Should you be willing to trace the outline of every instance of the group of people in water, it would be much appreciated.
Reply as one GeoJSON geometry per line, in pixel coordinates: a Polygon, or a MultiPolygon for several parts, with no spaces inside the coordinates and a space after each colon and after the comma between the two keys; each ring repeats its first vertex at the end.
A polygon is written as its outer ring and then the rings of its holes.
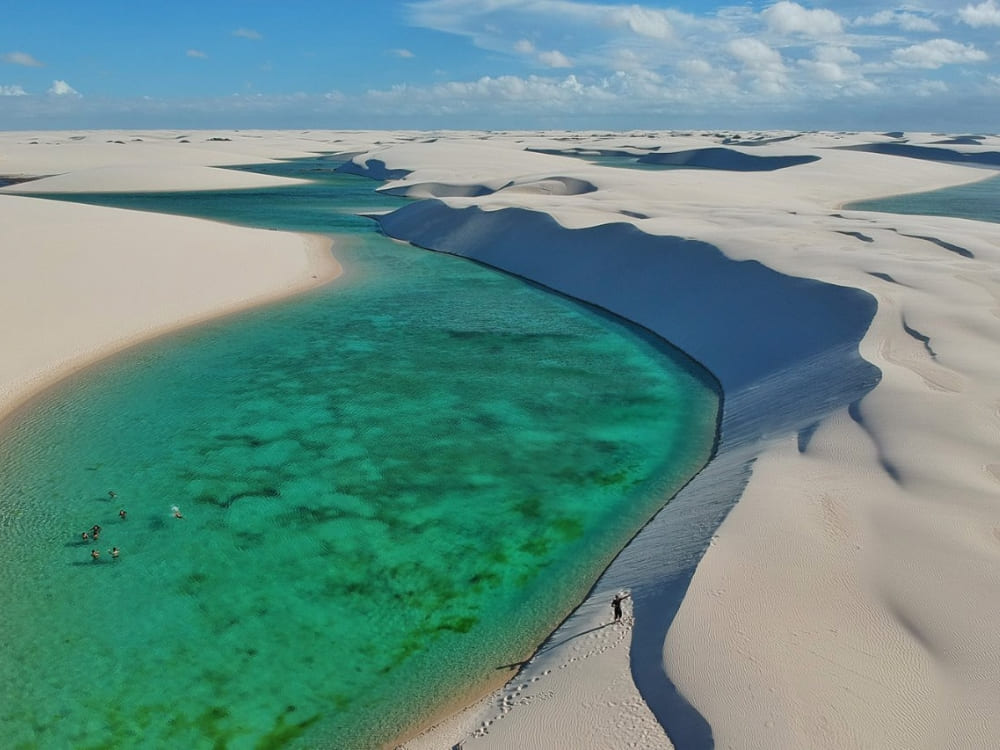
{"type": "MultiPolygon", "coordinates": [[[[92,541],[97,542],[103,529],[99,524],[95,524],[88,530],[81,532],[81,539],[83,542],[92,541]]],[[[107,551],[113,560],[117,561],[119,559],[120,551],[119,547],[115,546],[107,551]]],[[[99,562],[101,553],[99,549],[95,547],[90,550],[91,559],[95,562],[99,562]]],[[[182,519],[183,516],[178,506],[171,506],[171,512],[174,518],[182,519]]],[[[123,507],[118,514],[121,521],[127,520],[127,512],[123,507]]],[[[109,499],[113,500],[117,497],[117,493],[113,489],[108,492],[109,499]]]]}
{"type": "MultiPolygon", "coordinates": [[[[81,538],[84,542],[92,540],[96,542],[99,538],[103,528],[98,524],[94,524],[89,531],[82,531],[81,538]]],[[[113,560],[117,560],[120,553],[119,547],[115,546],[108,551],[113,560]]],[[[96,548],[92,548],[90,553],[92,560],[97,561],[100,559],[100,550],[96,548]]],[[[123,509],[119,511],[119,515],[122,520],[126,520],[127,512],[123,509]]]]}

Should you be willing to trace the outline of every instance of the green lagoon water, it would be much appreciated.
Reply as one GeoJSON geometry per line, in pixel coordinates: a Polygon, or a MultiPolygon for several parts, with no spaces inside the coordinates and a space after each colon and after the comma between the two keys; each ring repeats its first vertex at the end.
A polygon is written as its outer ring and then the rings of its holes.
{"type": "Polygon", "coordinates": [[[73,196],[79,200],[178,212],[261,226],[341,233],[335,253],[348,271],[341,279],[309,295],[191,329],[130,350],[69,380],[8,421],[0,435],[0,587],[4,600],[0,629],[0,729],[4,748],[366,748],[390,741],[432,711],[495,678],[498,669],[524,658],[580,599],[623,544],[705,462],[713,442],[719,400],[707,375],[668,347],[593,311],[474,263],[391,242],[353,212],[394,208],[402,200],[375,195],[373,181],[329,172],[331,161],[317,158],[268,168],[283,175],[310,169],[315,185],[267,190],[128,196],[73,196]],[[93,562],[79,532],[101,524],[101,561],[93,562]]]}
{"type": "Polygon", "coordinates": [[[994,222],[1000,222],[1000,176],[994,176],[977,182],[929,192],[902,195],[850,203],[844,207],[853,210],[862,210],[909,214],[946,216],[994,222]]]}

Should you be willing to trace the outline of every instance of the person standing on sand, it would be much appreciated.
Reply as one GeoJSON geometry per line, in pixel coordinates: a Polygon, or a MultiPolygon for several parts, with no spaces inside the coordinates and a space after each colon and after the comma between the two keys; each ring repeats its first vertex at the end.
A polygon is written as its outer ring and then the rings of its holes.
{"type": "Polygon", "coordinates": [[[622,603],[625,599],[630,598],[630,593],[624,592],[619,592],[612,600],[611,605],[614,617],[614,622],[620,622],[622,615],[622,603]]]}

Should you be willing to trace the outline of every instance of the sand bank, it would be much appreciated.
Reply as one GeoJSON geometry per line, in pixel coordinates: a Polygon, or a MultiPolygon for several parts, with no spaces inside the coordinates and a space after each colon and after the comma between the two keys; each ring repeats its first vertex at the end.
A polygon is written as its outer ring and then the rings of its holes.
{"type": "MultiPolygon", "coordinates": [[[[311,288],[341,273],[326,238],[234,227],[202,220],[73,204],[0,194],[0,223],[4,228],[0,267],[0,313],[7,322],[0,339],[5,355],[0,363],[0,415],[7,413],[30,396],[78,368],[132,344],[182,326],[311,288]]],[[[81,170],[8,188],[17,189],[84,191],[95,189],[201,189],[257,185],[253,175],[198,166],[185,168],[152,160],[144,166],[101,167],[93,162],[101,154],[77,157],[81,170]]],[[[29,175],[49,174],[60,157],[84,146],[64,140],[57,146],[31,146],[38,162],[18,161],[17,172],[29,175]]],[[[6,152],[11,133],[0,139],[0,154],[6,152]]],[[[7,161],[0,155],[0,174],[9,174],[7,161]]]]}

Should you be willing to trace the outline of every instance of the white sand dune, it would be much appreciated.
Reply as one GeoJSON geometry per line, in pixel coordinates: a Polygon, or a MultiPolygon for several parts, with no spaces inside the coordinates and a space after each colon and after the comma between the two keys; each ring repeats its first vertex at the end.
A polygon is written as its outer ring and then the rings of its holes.
{"type": "MultiPolygon", "coordinates": [[[[830,747],[971,747],[996,743],[1000,724],[994,711],[1000,666],[989,632],[997,613],[987,591],[1000,581],[995,464],[997,441],[996,371],[998,254],[996,226],[963,220],[880,215],[835,210],[846,199],[932,188],[991,175],[967,167],[829,149],[836,139],[782,142],[776,151],[820,155],[820,161],[766,173],[567,171],[600,189],[571,199],[505,193],[419,204],[382,220],[388,232],[424,245],[477,258],[599,304],[659,331],[709,367],[727,390],[720,455],[616,561],[585,606],[559,630],[505,694],[408,745],[417,749],[464,740],[463,747],[618,746],[669,747],[830,747]],[[611,592],[631,585],[637,614],[631,657],[579,659],[579,652],[600,652],[611,592]],[[670,737],[657,742],[646,713],[635,704],[635,685],[670,737]],[[732,260],[709,263],[703,247],[690,259],[691,238],[711,243],[732,260]],[[786,276],[743,280],[749,259],[786,276]],[[728,511],[726,497],[741,499],[715,534],[713,525],[728,511]],[[864,360],[879,367],[882,380],[874,386],[864,360]],[[875,316],[871,326],[855,317],[866,309],[875,316]],[[638,238],[629,223],[661,239],[638,238]],[[820,288],[807,278],[841,286],[820,288]]],[[[397,161],[387,148],[379,156],[389,169],[406,169],[410,147],[397,161]]],[[[468,152],[446,180],[457,184],[470,156],[468,152]]],[[[405,181],[424,178],[418,162],[405,181]]]]}
{"type": "MultiPolygon", "coordinates": [[[[330,239],[235,227],[207,221],[0,194],[0,316],[7,322],[0,335],[0,416],[74,370],[133,343],[192,323],[311,288],[341,273],[329,250],[330,239]]],[[[252,175],[203,167],[178,167],[153,160],[143,166],[101,168],[84,159],[87,167],[63,175],[10,187],[25,189],[53,181],[53,190],[148,189],[202,189],[256,185],[252,175]],[[223,173],[223,179],[213,181],[213,172],[223,173]]],[[[58,147],[35,146],[39,164],[29,175],[50,172],[55,152],[70,153],[81,144],[62,141],[58,147]]],[[[8,173],[6,163],[0,158],[0,174],[8,173]]],[[[7,144],[0,138],[0,152],[7,144]]]]}
{"type": "MultiPolygon", "coordinates": [[[[355,171],[393,177],[385,189],[426,199],[380,219],[387,233],[426,247],[476,258],[629,317],[668,338],[712,370],[725,391],[719,454],[623,551],[581,605],[507,687],[405,744],[409,748],[804,748],[967,748],[1000,745],[1000,642],[992,634],[1000,613],[1000,324],[1000,231],[995,224],[957,219],[867,213],[838,208],[848,200],[937,188],[992,176],[992,171],[942,161],[846,150],[842,146],[900,142],[964,152],[997,151],[1000,138],[954,139],[935,134],[725,133],[228,133],[6,134],[0,137],[0,175],[59,175],[81,189],[109,166],[107,183],[205,185],[212,166],[328,151],[354,152],[355,171]],[[557,153],[670,153],[706,148],[760,157],[819,156],[817,160],[771,171],[614,169],[557,153]],[[610,625],[610,597],[630,588],[629,626],[610,625]]],[[[301,251],[281,275],[237,252],[245,241],[266,257],[284,242],[302,248],[294,237],[171,218],[92,208],[0,195],[0,225],[7,227],[0,270],[6,320],[24,321],[29,332],[4,330],[4,350],[20,353],[0,376],[0,408],[8,408],[35,384],[132,339],[254,298],[311,283],[301,251]],[[180,265],[161,271],[158,245],[186,231],[224,256],[202,273],[180,265]],[[51,326],[82,310],[37,356],[30,352],[51,326]]]]}
{"type": "Polygon", "coordinates": [[[32,180],[0,189],[3,192],[25,195],[42,195],[50,193],[168,191],[237,189],[299,184],[305,181],[274,177],[212,167],[192,165],[162,165],[152,171],[148,165],[134,163],[124,165],[86,168],[32,180]]]}

